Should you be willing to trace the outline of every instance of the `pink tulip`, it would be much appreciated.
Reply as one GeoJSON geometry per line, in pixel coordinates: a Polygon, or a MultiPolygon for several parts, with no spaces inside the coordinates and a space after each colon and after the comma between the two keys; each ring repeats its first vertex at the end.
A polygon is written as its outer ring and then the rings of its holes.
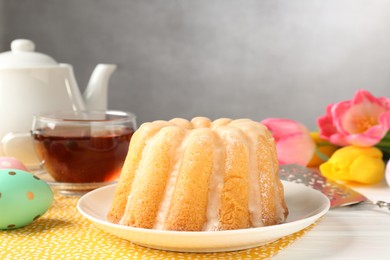
{"type": "Polygon", "coordinates": [[[351,145],[367,147],[375,145],[384,137],[390,128],[390,99],[383,97],[376,98],[366,90],[358,90],[352,100],[343,101],[335,104],[328,105],[326,111],[326,115],[319,117],[317,121],[320,131],[320,137],[336,145],[343,146],[351,145]]]}
{"type": "Polygon", "coordinates": [[[278,158],[280,164],[299,164],[303,166],[307,165],[311,159],[314,153],[315,149],[315,144],[311,137],[309,132],[307,128],[303,125],[295,121],[287,119],[273,118],[269,118],[262,121],[261,123],[265,125],[272,133],[275,140],[278,158]]]}

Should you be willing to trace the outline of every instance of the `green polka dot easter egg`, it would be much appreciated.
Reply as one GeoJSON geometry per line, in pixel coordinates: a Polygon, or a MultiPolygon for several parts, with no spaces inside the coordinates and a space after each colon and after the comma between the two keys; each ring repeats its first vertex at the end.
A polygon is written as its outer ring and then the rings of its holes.
{"type": "Polygon", "coordinates": [[[28,172],[16,169],[0,169],[0,229],[13,229],[25,226],[42,216],[49,208],[53,200],[53,194],[49,186],[43,181],[28,172]]]}

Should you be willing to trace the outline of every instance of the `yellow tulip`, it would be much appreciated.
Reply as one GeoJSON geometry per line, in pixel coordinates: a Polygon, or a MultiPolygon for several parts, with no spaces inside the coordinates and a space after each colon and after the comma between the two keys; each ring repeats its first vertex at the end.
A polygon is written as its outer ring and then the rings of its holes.
{"type": "Polygon", "coordinates": [[[382,158],[382,152],[378,149],[374,147],[368,147],[346,146],[336,151],[328,161],[320,165],[321,173],[327,178],[334,180],[353,181],[365,184],[372,184],[380,181],[384,178],[385,168],[385,164],[382,158]]]}
{"type": "Polygon", "coordinates": [[[320,137],[318,132],[310,132],[310,135],[314,142],[315,142],[316,148],[312,158],[311,159],[307,166],[308,167],[320,167],[318,166],[326,161],[327,161],[326,157],[330,157],[339,147],[336,146],[321,138],[320,137]]]}

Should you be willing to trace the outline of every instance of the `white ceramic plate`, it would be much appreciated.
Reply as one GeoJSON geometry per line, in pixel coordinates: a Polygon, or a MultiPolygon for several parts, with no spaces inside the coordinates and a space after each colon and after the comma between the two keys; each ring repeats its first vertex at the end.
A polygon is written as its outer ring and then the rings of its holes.
{"type": "Polygon", "coordinates": [[[146,229],[129,227],[111,223],[106,220],[106,216],[112,200],[116,184],[103,187],[85,194],[78,202],[77,207],[80,213],[95,224],[99,228],[108,233],[130,241],[136,244],[152,248],[172,251],[191,252],[216,252],[240,250],[251,248],[263,245],[304,229],[326,213],[329,209],[330,205],[329,199],[320,192],[307,187],[302,184],[298,184],[287,182],[283,182],[285,189],[285,194],[286,202],[290,212],[286,223],[273,226],[237,230],[221,231],[188,232],[178,231],[166,231],[146,229]]]}

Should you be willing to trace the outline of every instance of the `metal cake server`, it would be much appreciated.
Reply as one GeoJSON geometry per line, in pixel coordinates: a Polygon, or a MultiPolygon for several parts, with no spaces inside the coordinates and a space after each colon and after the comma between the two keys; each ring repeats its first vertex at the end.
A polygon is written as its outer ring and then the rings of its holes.
{"type": "Polygon", "coordinates": [[[371,201],[367,198],[358,192],[346,186],[333,181],[327,179],[321,175],[317,172],[296,164],[289,165],[281,165],[279,171],[279,175],[281,180],[283,180],[297,183],[301,183],[318,190],[325,194],[330,200],[331,208],[339,207],[358,204],[363,202],[368,203],[374,204],[382,208],[382,207],[386,208],[390,210],[390,203],[382,201],[371,201]]]}

